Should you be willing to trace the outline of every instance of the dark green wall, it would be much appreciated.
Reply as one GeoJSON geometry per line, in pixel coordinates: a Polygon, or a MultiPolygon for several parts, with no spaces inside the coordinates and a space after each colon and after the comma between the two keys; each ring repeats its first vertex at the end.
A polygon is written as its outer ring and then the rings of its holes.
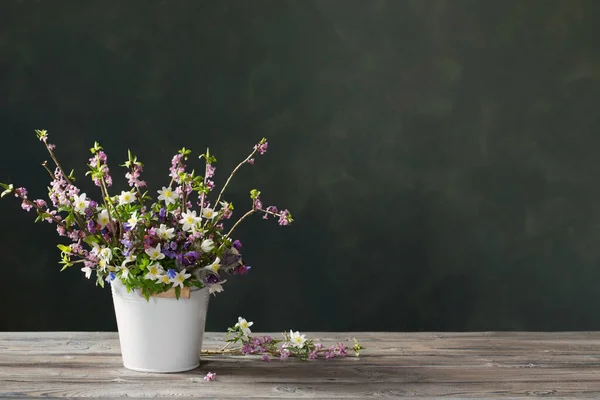
{"type": "MultiPolygon", "coordinates": [[[[164,184],[171,155],[183,145],[199,152],[209,145],[218,156],[217,185],[262,135],[270,139],[270,152],[236,178],[230,196],[240,211],[249,188],[260,187],[265,201],[290,207],[297,222],[288,229],[257,219],[238,230],[253,269],[250,276],[232,279],[210,306],[208,330],[223,330],[243,314],[263,330],[600,330],[600,0],[459,1],[392,0],[350,1],[60,1],[0,1],[0,180],[27,186],[35,197],[45,195],[46,174],[38,164],[47,158],[32,129],[48,129],[67,168],[75,168],[89,195],[95,191],[83,176],[89,148],[96,139],[105,146],[114,172],[130,147],[148,167],[145,175],[154,189],[164,184]]],[[[58,273],[57,237],[49,225],[36,225],[12,198],[0,202],[1,330],[115,330],[110,290],[97,289],[76,269],[58,273]]]]}

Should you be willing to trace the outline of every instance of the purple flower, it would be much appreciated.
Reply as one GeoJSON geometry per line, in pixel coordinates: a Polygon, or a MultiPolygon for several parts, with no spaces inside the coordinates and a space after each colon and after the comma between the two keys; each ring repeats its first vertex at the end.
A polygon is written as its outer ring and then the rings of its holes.
{"type": "Polygon", "coordinates": [[[88,220],[87,223],[87,228],[89,232],[93,234],[96,230],[95,228],[95,224],[93,220],[88,220]]]}
{"type": "Polygon", "coordinates": [[[212,381],[216,379],[216,373],[208,372],[204,378],[204,380],[208,382],[208,381],[212,381]]]}
{"type": "Polygon", "coordinates": [[[312,360],[317,358],[318,356],[318,354],[316,350],[312,350],[314,351],[309,352],[308,359],[311,359],[312,360]]]}
{"type": "Polygon", "coordinates": [[[342,357],[347,355],[347,350],[346,346],[342,343],[341,342],[337,344],[337,346],[336,351],[337,355],[342,356],[342,357]]]}
{"type": "Polygon", "coordinates": [[[255,144],[255,148],[261,155],[265,153],[266,153],[268,146],[268,142],[264,141],[266,142],[256,145],[255,144]]]}
{"type": "Polygon", "coordinates": [[[242,245],[241,241],[237,240],[236,240],[232,243],[232,247],[239,251],[242,247],[242,245]]]}
{"type": "Polygon", "coordinates": [[[173,279],[177,276],[177,272],[173,269],[170,269],[167,271],[167,275],[169,279],[173,279]]]}
{"type": "Polygon", "coordinates": [[[200,253],[196,251],[191,251],[184,254],[180,253],[176,257],[179,262],[185,267],[191,266],[191,265],[195,264],[198,258],[200,257],[200,253]]]}
{"type": "Polygon", "coordinates": [[[161,208],[159,212],[158,217],[161,222],[165,220],[167,215],[167,212],[165,208],[163,208],[165,207],[161,208]]]}
{"type": "Polygon", "coordinates": [[[280,226],[284,226],[289,225],[292,220],[290,212],[286,209],[287,210],[283,210],[280,212],[280,216],[278,222],[280,226]]]}
{"type": "Polygon", "coordinates": [[[281,360],[285,360],[290,356],[291,352],[287,348],[283,348],[283,346],[280,351],[280,358],[281,360]]]}
{"type": "Polygon", "coordinates": [[[262,356],[262,360],[266,362],[270,362],[270,356],[269,358],[268,354],[263,354],[262,356]]]}
{"type": "Polygon", "coordinates": [[[227,270],[234,267],[239,264],[241,257],[241,255],[234,249],[229,249],[222,255],[221,260],[221,264],[223,268],[227,270]]]}
{"type": "Polygon", "coordinates": [[[327,359],[331,359],[335,357],[335,353],[332,351],[329,351],[325,352],[325,358],[327,359]]]}
{"type": "Polygon", "coordinates": [[[23,209],[27,211],[31,211],[31,210],[33,207],[34,206],[25,199],[24,198],[21,205],[22,209],[23,209]]]}
{"type": "Polygon", "coordinates": [[[262,202],[261,202],[260,198],[257,197],[254,201],[254,208],[260,210],[262,210],[263,206],[262,202]]]}
{"type": "Polygon", "coordinates": [[[207,284],[213,284],[220,283],[221,281],[220,277],[218,275],[214,274],[209,274],[204,278],[204,282],[207,284]]]}
{"type": "Polygon", "coordinates": [[[253,158],[251,158],[246,162],[252,165],[254,165],[255,161],[255,159],[253,158]]]}
{"type": "Polygon", "coordinates": [[[206,167],[206,178],[210,178],[214,176],[214,173],[216,168],[210,164],[207,164],[206,167]]]}

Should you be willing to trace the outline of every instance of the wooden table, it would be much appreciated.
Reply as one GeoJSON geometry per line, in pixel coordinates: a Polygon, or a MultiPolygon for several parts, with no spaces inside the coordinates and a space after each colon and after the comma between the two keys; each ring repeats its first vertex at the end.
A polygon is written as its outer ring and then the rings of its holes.
{"type": "MultiPolygon", "coordinates": [[[[139,373],[122,368],[117,333],[75,333],[63,332],[41,333],[16,333],[0,332],[0,398],[63,397],[200,397],[241,399],[254,398],[366,398],[371,396],[389,398],[420,396],[466,398],[553,396],[600,398],[600,332],[536,333],[310,333],[308,337],[319,338],[326,343],[357,337],[366,348],[359,358],[310,361],[304,362],[294,360],[265,362],[253,356],[207,356],[198,369],[187,373],[164,374],[139,373]],[[218,373],[215,381],[205,382],[202,377],[209,371],[218,373]]],[[[204,349],[216,349],[222,345],[223,334],[206,333],[204,349]]]]}

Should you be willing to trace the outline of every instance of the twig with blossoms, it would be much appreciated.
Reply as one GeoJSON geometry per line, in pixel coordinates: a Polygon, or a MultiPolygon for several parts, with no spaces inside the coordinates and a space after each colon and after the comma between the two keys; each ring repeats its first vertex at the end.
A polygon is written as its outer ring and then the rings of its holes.
{"type": "Polygon", "coordinates": [[[311,339],[306,338],[306,335],[291,331],[283,333],[283,339],[275,339],[270,336],[251,336],[251,327],[253,323],[246,320],[245,318],[239,317],[237,323],[232,327],[228,328],[226,339],[227,345],[221,349],[214,351],[205,350],[201,353],[208,355],[231,354],[254,355],[260,356],[263,361],[270,361],[272,356],[281,360],[285,360],[290,357],[294,357],[300,360],[313,360],[319,358],[331,359],[338,357],[344,357],[348,355],[348,350],[352,349],[356,357],[360,356],[360,351],[364,349],[354,337],[352,346],[348,347],[345,343],[339,342],[332,346],[326,347],[321,343],[316,343],[311,339]],[[226,348],[232,344],[240,344],[235,348],[226,348]]]}
{"type": "MultiPolygon", "coordinates": [[[[20,198],[22,208],[28,211],[35,209],[38,215],[36,221],[45,220],[56,225],[57,233],[72,240],[70,245],[58,244],[62,258],[63,269],[81,263],[85,264],[81,270],[89,280],[95,271],[97,285],[118,279],[130,290],[136,290],[147,299],[155,294],[171,291],[178,299],[185,287],[191,290],[207,287],[212,295],[223,291],[224,274],[237,275],[247,274],[251,268],[242,258],[240,241],[230,237],[239,224],[253,213],[264,212],[264,218],[271,216],[279,218],[279,225],[287,225],[293,221],[288,210],[278,211],[274,205],[263,209],[258,190],[251,191],[252,209],[234,224],[228,235],[224,233],[224,222],[232,217],[233,204],[221,200],[223,189],[212,209],[206,198],[214,187],[215,158],[208,150],[201,157],[205,160],[204,176],[196,176],[194,170],[187,172],[185,163],[191,150],[183,148],[172,159],[169,186],[157,191],[159,195],[156,202],[146,207],[147,192],[142,193],[141,188],[146,186],[146,182],[139,179],[144,165],[128,150],[128,160],[122,166],[129,168],[125,175],[132,189],[111,197],[108,190],[113,184],[104,149],[95,141],[87,172],[100,190],[102,206],[75,187],[73,172],[67,176],[54,153],[55,145],[49,144],[46,130],[36,130],[38,137],[44,143],[56,165],[55,171],[49,169],[46,162],[42,164],[52,179],[48,192],[51,206],[41,199],[29,201],[26,188],[15,188],[7,184],[0,184],[5,190],[0,197],[11,193],[20,198]],[[197,191],[200,198],[200,214],[193,210],[189,195],[197,191]]],[[[265,154],[268,144],[264,137],[227,180],[228,185],[236,171],[245,163],[252,164],[255,153],[265,154]]]]}

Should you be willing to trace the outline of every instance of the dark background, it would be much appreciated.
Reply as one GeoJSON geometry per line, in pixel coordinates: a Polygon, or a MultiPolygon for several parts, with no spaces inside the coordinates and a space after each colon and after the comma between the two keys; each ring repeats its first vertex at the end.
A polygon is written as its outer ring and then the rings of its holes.
{"type": "MultiPolygon", "coordinates": [[[[228,173],[262,135],[270,138],[269,152],[237,176],[229,192],[239,217],[251,187],[262,189],[264,201],[292,209],[297,223],[282,228],[272,221],[253,220],[238,230],[252,274],[229,280],[225,292],[211,301],[207,330],[223,330],[243,314],[260,330],[600,330],[600,1],[415,0],[327,1],[0,1],[0,6],[0,180],[29,188],[32,197],[44,197],[48,177],[39,164],[48,157],[32,130],[47,129],[67,170],[74,167],[87,194],[98,194],[84,175],[89,148],[96,139],[106,148],[118,191],[127,187],[119,167],[130,147],[147,166],[145,176],[153,192],[166,183],[170,158],[182,145],[201,153],[208,144],[217,156],[217,184],[222,185],[228,173]]],[[[59,273],[57,241],[53,226],[34,223],[10,197],[0,202],[0,330],[116,330],[110,291],[97,288],[77,268],[59,273]]]]}

